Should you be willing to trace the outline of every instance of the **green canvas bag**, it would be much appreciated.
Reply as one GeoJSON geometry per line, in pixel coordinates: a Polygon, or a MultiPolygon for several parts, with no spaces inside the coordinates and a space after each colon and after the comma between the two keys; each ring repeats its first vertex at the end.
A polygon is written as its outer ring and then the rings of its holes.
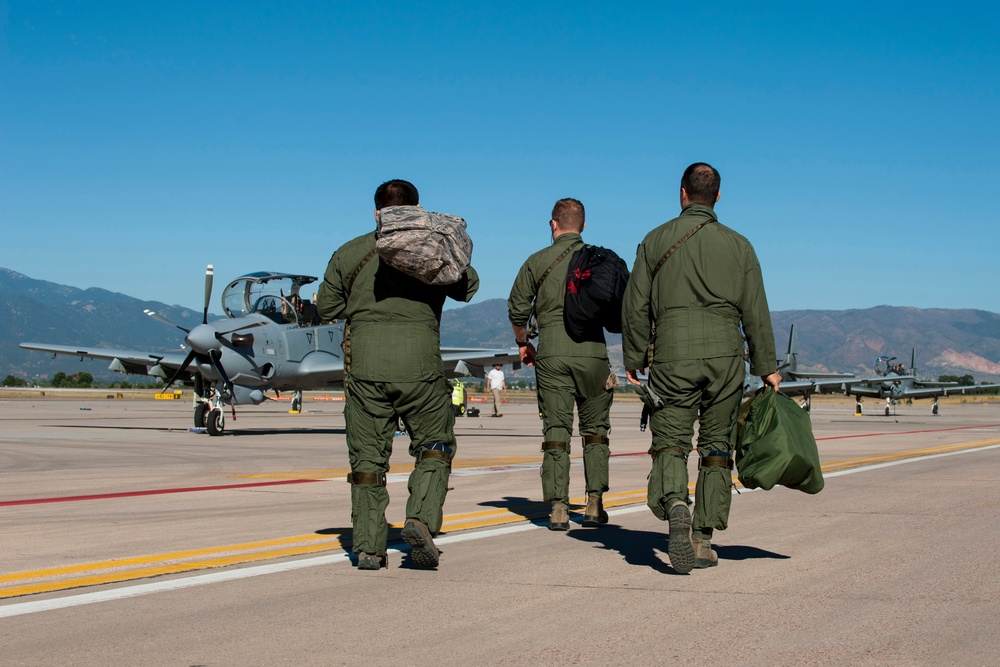
{"type": "Polygon", "coordinates": [[[824,486],[817,445],[812,431],[810,416],[794,400],[768,387],[758,392],[741,406],[738,426],[735,462],[741,484],[748,489],[759,488],[769,490],[777,484],[812,494],[818,493],[824,486]]]}

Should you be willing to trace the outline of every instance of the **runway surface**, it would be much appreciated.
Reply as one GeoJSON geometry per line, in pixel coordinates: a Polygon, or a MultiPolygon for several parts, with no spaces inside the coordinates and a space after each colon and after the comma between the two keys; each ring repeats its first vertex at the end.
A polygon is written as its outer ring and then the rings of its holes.
{"type": "MultiPolygon", "coordinates": [[[[574,524],[568,534],[547,531],[538,474],[541,423],[531,402],[508,404],[503,418],[458,419],[459,450],[447,503],[440,569],[431,572],[413,567],[396,531],[390,537],[389,570],[358,572],[344,553],[350,538],[348,467],[341,402],[306,401],[304,415],[289,415],[286,402],[243,408],[222,438],[192,433],[189,402],[71,398],[0,400],[0,665],[326,665],[413,662],[449,665],[660,664],[674,660],[770,665],[993,665],[1000,648],[996,625],[1000,602],[1000,404],[942,403],[940,416],[931,416],[929,401],[898,407],[896,416],[853,416],[853,404],[813,402],[812,420],[828,482],[816,497],[786,489],[746,491],[734,498],[729,530],[715,533],[720,567],[679,576],[666,559],[667,529],[644,505],[650,434],[638,431],[639,403],[618,401],[613,410],[610,524],[599,528],[580,526],[584,492],[579,440],[573,443],[574,524]]],[[[402,523],[410,459],[400,435],[389,481],[389,522],[402,523]]]]}

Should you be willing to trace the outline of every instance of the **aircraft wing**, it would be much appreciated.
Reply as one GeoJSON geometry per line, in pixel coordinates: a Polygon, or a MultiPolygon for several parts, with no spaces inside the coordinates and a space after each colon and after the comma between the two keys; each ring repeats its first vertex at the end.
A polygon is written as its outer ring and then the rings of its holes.
{"type": "MultiPolygon", "coordinates": [[[[450,348],[442,348],[441,352],[446,377],[485,377],[485,367],[498,363],[520,365],[520,360],[517,350],[450,348]]],[[[277,387],[283,391],[291,389],[320,389],[343,383],[344,379],[343,358],[320,350],[307,355],[298,366],[294,378],[277,387]]]]}
{"type": "Polygon", "coordinates": [[[515,369],[520,367],[520,358],[517,348],[505,349],[477,349],[455,348],[441,348],[441,353],[446,375],[450,377],[464,377],[471,376],[481,378],[485,377],[486,373],[485,368],[498,363],[503,365],[512,364],[515,369]]]}
{"type": "Polygon", "coordinates": [[[1000,384],[982,384],[980,385],[950,386],[930,387],[905,387],[900,398],[928,398],[938,396],[963,395],[974,393],[980,390],[989,389],[1000,388],[1000,384]]]}
{"type": "MultiPolygon", "coordinates": [[[[19,347],[25,349],[75,357],[108,360],[112,362],[110,369],[131,374],[150,375],[150,369],[157,366],[171,373],[181,366],[186,356],[181,352],[155,353],[139,351],[43,344],[29,343],[20,343],[19,347]]],[[[159,372],[152,375],[160,376],[159,372]]]]}

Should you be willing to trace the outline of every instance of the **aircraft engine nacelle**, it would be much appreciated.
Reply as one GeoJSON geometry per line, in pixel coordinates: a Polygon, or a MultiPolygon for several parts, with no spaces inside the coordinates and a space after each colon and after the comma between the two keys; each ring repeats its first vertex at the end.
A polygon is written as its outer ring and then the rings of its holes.
{"type": "Polygon", "coordinates": [[[239,385],[234,385],[233,389],[235,395],[236,403],[243,405],[249,404],[258,405],[267,399],[261,389],[255,388],[250,388],[239,385]]]}

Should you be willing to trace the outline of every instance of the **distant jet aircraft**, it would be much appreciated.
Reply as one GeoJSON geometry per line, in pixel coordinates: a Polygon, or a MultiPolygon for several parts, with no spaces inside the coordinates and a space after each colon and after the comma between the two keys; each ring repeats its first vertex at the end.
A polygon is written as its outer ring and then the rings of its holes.
{"type": "Polygon", "coordinates": [[[933,398],[932,414],[937,415],[939,410],[938,401],[941,396],[970,394],[978,391],[1000,387],[1000,384],[960,385],[956,382],[945,382],[923,381],[916,379],[915,362],[915,348],[911,352],[911,361],[909,373],[902,363],[894,363],[895,357],[881,356],[876,359],[874,366],[875,377],[853,380],[845,388],[844,393],[855,396],[856,402],[855,415],[862,415],[862,397],[881,398],[885,400],[884,415],[889,416],[899,400],[910,399],[933,398]]]}
{"type": "MultiPolygon", "coordinates": [[[[315,281],[315,277],[284,273],[258,272],[241,276],[228,285],[222,295],[223,310],[229,319],[207,322],[214,272],[211,264],[206,272],[203,323],[189,330],[176,325],[153,311],[145,311],[147,315],[184,331],[188,353],[161,353],[30,343],[20,343],[21,348],[71,356],[110,360],[109,369],[129,374],[151,375],[165,380],[168,387],[179,380],[194,385],[194,426],[205,428],[210,435],[221,435],[225,427],[224,404],[259,404],[267,399],[266,390],[295,392],[291,407],[294,412],[301,408],[302,390],[323,389],[342,384],[344,379],[343,339],[344,321],[321,325],[316,315],[315,305],[300,295],[300,288],[315,281]]],[[[485,376],[484,368],[499,363],[521,366],[517,349],[441,348],[445,373],[450,377],[485,376]]]]}

